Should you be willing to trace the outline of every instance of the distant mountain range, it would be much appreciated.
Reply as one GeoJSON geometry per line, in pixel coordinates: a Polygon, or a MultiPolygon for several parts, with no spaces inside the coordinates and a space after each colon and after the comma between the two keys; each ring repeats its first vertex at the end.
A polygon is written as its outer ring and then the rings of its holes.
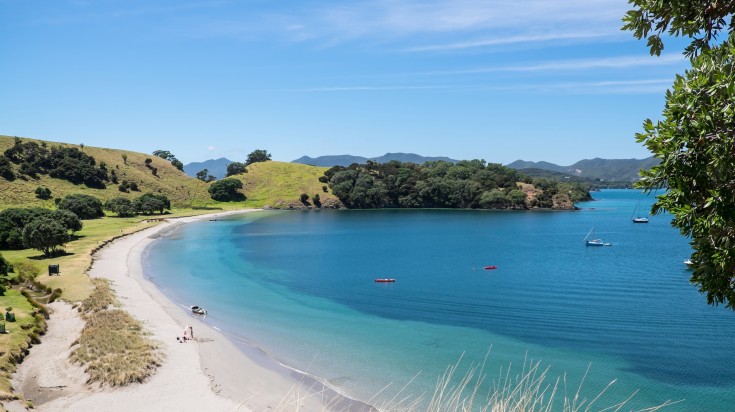
{"type": "Polygon", "coordinates": [[[184,172],[189,176],[196,177],[196,174],[204,169],[208,169],[209,174],[219,179],[226,177],[227,167],[232,161],[223,157],[218,159],[212,159],[201,162],[194,162],[184,165],[184,172]]]}
{"type": "Polygon", "coordinates": [[[561,173],[568,175],[589,179],[606,181],[623,182],[633,182],[639,180],[639,171],[643,169],[647,170],[659,163],[659,160],[653,157],[643,159],[604,159],[598,158],[581,160],[569,166],[561,166],[544,161],[536,162],[517,160],[505,166],[520,170],[542,170],[561,173]]]}
{"type": "Polygon", "coordinates": [[[292,163],[308,164],[309,165],[326,167],[339,166],[348,166],[353,163],[363,164],[370,160],[379,163],[386,163],[395,160],[402,162],[409,162],[419,164],[429,161],[439,161],[456,162],[458,161],[447,157],[428,157],[410,153],[387,153],[382,156],[370,158],[360,156],[344,155],[329,155],[312,158],[308,156],[303,156],[300,158],[292,161],[292,163]]]}

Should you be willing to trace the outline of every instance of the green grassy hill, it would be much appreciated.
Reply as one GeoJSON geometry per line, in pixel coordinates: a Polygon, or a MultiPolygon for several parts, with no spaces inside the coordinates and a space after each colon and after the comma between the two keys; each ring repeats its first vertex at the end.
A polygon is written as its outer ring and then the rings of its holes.
{"type": "Polygon", "coordinates": [[[292,163],[269,161],[268,162],[256,163],[247,167],[248,172],[244,174],[233,176],[243,182],[243,191],[249,199],[244,203],[250,207],[299,208],[304,206],[300,200],[301,194],[306,193],[309,197],[308,203],[313,204],[312,199],[314,195],[318,194],[323,207],[333,207],[340,202],[333,194],[324,192],[322,186],[326,185],[318,180],[328,168],[292,163]]]}
{"type": "MultiPolygon", "coordinates": [[[[0,178],[0,208],[19,206],[33,206],[48,207],[53,205],[53,199],[44,201],[36,198],[34,191],[39,186],[50,188],[52,198],[58,198],[70,193],[82,193],[92,195],[104,201],[113,197],[122,196],[132,199],[148,192],[165,194],[171,200],[174,207],[190,207],[203,206],[213,202],[209,197],[206,183],[189,177],[185,173],[178,170],[167,161],[153,155],[121,150],[84,146],[83,151],[96,159],[98,165],[102,162],[106,163],[108,170],[114,170],[120,181],[125,180],[138,183],[140,191],[127,193],[120,192],[117,185],[109,183],[105,189],[90,188],[82,184],[76,185],[68,181],[52,178],[46,175],[40,175],[38,179],[20,178],[10,181],[0,178]],[[157,168],[157,177],[145,164],[146,157],[153,159],[152,166],[157,168]],[[127,163],[123,159],[123,155],[127,155],[127,163]]],[[[14,137],[0,135],[0,154],[14,145],[14,137]]],[[[80,146],[62,143],[46,142],[48,146],[80,146]]],[[[40,144],[42,140],[30,139],[22,139],[34,141],[40,144]]]]}
{"type": "MultiPolygon", "coordinates": [[[[250,165],[246,174],[235,176],[245,184],[243,191],[248,198],[246,202],[223,203],[212,200],[207,190],[209,184],[188,176],[165,160],[149,154],[113,149],[84,146],[83,151],[96,159],[98,165],[103,161],[110,172],[114,170],[120,182],[124,180],[137,183],[140,191],[120,192],[116,184],[109,183],[105,189],[96,189],[43,175],[36,179],[24,177],[9,181],[0,176],[0,209],[22,206],[53,207],[55,198],[60,198],[71,193],[82,193],[91,195],[104,201],[113,197],[122,196],[132,199],[144,193],[160,193],[168,196],[174,208],[216,208],[229,209],[262,207],[285,208],[299,208],[304,206],[300,201],[301,194],[306,193],[310,198],[319,193],[323,205],[327,207],[337,204],[338,200],[332,194],[323,192],[322,185],[318,180],[327,168],[272,161],[250,165]],[[52,200],[37,199],[34,192],[39,185],[51,189],[52,200]],[[152,167],[157,167],[157,176],[145,164],[146,157],[152,159],[152,167]],[[122,155],[127,156],[126,162],[122,155]]],[[[0,154],[14,145],[14,137],[0,135],[0,154]]],[[[58,146],[81,147],[65,143],[45,142],[49,147],[58,146]]],[[[22,138],[41,144],[41,140],[22,138]]],[[[175,148],[165,148],[176,152],[175,148]]]]}

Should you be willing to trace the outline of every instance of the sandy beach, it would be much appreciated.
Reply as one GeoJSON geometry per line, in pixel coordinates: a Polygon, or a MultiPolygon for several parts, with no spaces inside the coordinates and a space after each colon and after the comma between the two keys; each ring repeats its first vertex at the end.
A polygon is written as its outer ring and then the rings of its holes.
{"type": "Polygon", "coordinates": [[[85,384],[87,377],[82,368],[69,362],[70,347],[81,331],[84,322],[68,303],[54,303],[49,329],[41,344],[32,349],[29,357],[19,367],[12,384],[41,411],[149,411],[172,410],[243,411],[292,410],[318,411],[327,410],[365,410],[365,405],[344,398],[315,380],[297,373],[278,363],[256,348],[239,348],[218,331],[210,327],[188,311],[172,302],[143,276],[142,255],[147,245],[163,234],[182,224],[247,211],[239,211],[167,220],[154,227],[116,240],[95,254],[95,261],[88,275],[109,279],[124,310],[143,323],[151,338],[158,342],[165,361],[155,374],[145,382],[121,388],[101,388],[85,384]],[[182,344],[179,339],[188,324],[193,328],[194,339],[182,344]]]}

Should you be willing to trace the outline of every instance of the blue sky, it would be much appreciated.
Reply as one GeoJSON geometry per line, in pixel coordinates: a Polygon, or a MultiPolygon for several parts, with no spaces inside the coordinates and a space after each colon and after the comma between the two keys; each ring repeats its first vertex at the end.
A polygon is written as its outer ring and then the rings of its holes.
{"type": "Polygon", "coordinates": [[[659,118],[666,90],[688,64],[681,54],[680,42],[669,41],[661,57],[650,57],[645,43],[620,30],[621,18],[629,7],[626,0],[505,1],[489,0],[268,1],[56,0],[52,1],[0,0],[0,134],[21,136],[146,152],[165,148],[185,163],[224,156],[241,162],[253,149],[267,149],[275,160],[290,161],[303,155],[351,154],[371,157],[394,151],[505,163],[519,159],[569,164],[585,158],[642,158],[650,155],[634,138],[645,118],[659,118]]]}

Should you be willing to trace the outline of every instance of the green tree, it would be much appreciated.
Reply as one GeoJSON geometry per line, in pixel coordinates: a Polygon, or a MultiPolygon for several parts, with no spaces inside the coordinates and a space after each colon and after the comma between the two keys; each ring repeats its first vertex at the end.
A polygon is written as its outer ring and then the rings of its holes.
{"type": "Polygon", "coordinates": [[[157,150],[152,152],[152,154],[168,161],[172,161],[175,157],[171,152],[163,150],[157,150]]]}
{"type": "Polygon", "coordinates": [[[45,187],[38,186],[35,190],[36,197],[43,200],[46,200],[51,198],[51,190],[45,187]]]}
{"type": "Polygon", "coordinates": [[[228,177],[234,175],[240,174],[247,173],[246,165],[244,163],[238,162],[232,162],[227,165],[227,169],[226,176],[228,177]]]}
{"type": "Polygon", "coordinates": [[[137,212],[143,214],[151,214],[157,210],[162,215],[165,210],[170,210],[171,206],[170,201],[165,195],[160,194],[146,193],[137,198],[134,202],[134,207],[137,212]]]}
{"type": "Polygon", "coordinates": [[[10,265],[8,261],[0,254],[0,276],[3,276],[0,280],[0,296],[4,296],[7,288],[7,284],[8,280],[6,277],[10,269],[10,265]]]}
{"type": "Polygon", "coordinates": [[[196,178],[207,183],[211,182],[215,180],[216,180],[216,176],[210,175],[208,169],[207,170],[206,168],[196,173],[196,178]]]}
{"type": "Polygon", "coordinates": [[[723,304],[735,311],[735,185],[735,170],[732,166],[735,162],[735,119],[733,105],[735,98],[735,39],[733,35],[733,1],[714,2],[701,0],[679,0],[664,2],[649,0],[632,0],[636,8],[626,13],[624,28],[632,31],[637,38],[647,37],[651,53],[659,55],[664,46],[660,34],[691,37],[691,41],[686,50],[693,66],[682,75],[677,76],[671,89],[666,94],[666,102],[661,121],[646,120],[643,125],[643,132],[636,135],[638,142],[643,143],[662,163],[642,173],[642,179],[637,186],[649,192],[661,187],[669,188],[664,194],[658,195],[651,213],[667,211],[673,215],[672,225],[678,228],[682,234],[691,238],[693,269],[692,280],[706,296],[708,304],[723,304]],[[717,44],[713,40],[727,31],[727,39],[717,44]]]}
{"type": "Polygon", "coordinates": [[[173,159],[171,162],[171,163],[174,167],[180,171],[183,171],[184,165],[182,162],[177,159],[173,159]]]}
{"type": "Polygon", "coordinates": [[[39,218],[27,224],[23,230],[23,241],[25,246],[43,252],[45,256],[52,256],[57,254],[60,250],[59,248],[69,241],[69,236],[65,227],[60,223],[50,218],[39,218]]]}
{"type": "Polygon", "coordinates": [[[240,180],[233,178],[224,178],[226,179],[219,180],[213,183],[208,190],[212,199],[225,202],[232,201],[242,201],[246,200],[246,196],[238,190],[243,188],[242,182],[240,180]]]}
{"type": "Polygon", "coordinates": [[[259,162],[271,161],[271,155],[265,150],[257,149],[250,153],[247,157],[245,164],[246,167],[254,163],[259,162]]]}
{"type": "Polygon", "coordinates": [[[127,161],[128,157],[127,154],[122,154],[121,156],[125,165],[127,165],[127,161]]]}
{"type": "Polygon", "coordinates": [[[104,216],[103,207],[100,200],[92,196],[84,194],[71,194],[64,197],[59,203],[57,207],[61,209],[69,210],[75,214],[81,219],[94,219],[104,216]]]}
{"type": "Polygon", "coordinates": [[[7,276],[8,273],[10,269],[10,265],[8,261],[0,254],[0,276],[7,276]]]}
{"type": "Polygon", "coordinates": [[[52,219],[62,224],[69,232],[72,236],[76,232],[82,230],[83,224],[81,220],[77,215],[72,212],[68,210],[58,209],[59,210],[52,211],[49,215],[52,219]]]}
{"type": "Polygon", "coordinates": [[[178,160],[170,151],[162,150],[157,150],[153,152],[153,155],[160,157],[170,162],[173,166],[177,168],[178,170],[183,171],[183,163],[178,160]]]}
{"type": "Polygon", "coordinates": [[[118,217],[131,217],[137,214],[135,207],[132,201],[126,198],[122,197],[115,197],[105,202],[104,208],[118,215],[118,217]]]}
{"type": "Polygon", "coordinates": [[[0,175],[4,178],[9,181],[13,181],[15,178],[15,174],[13,171],[11,162],[8,158],[4,156],[0,156],[0,175]]]}

